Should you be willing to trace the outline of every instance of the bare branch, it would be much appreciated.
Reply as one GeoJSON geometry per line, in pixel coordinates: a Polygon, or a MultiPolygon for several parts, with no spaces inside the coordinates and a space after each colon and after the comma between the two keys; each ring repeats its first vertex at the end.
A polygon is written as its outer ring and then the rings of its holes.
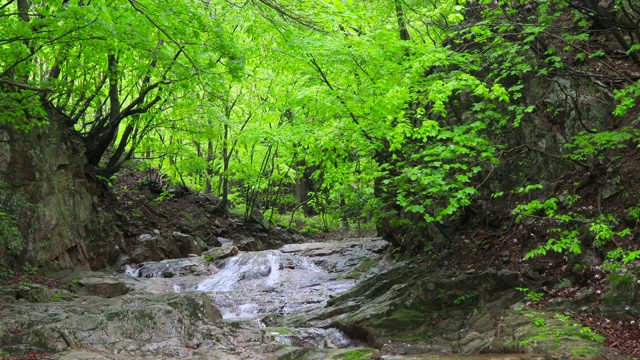
{"type": "Polygon", "coordinates": [[[15,0],[12,0],[10,1],[5,4],[1,6],[0,5],[0,10],[1,10],[12,4],[15,0]]]}
{"type": "Polygon", "coordinates": [[[27,90],[31,90],[41,92],[52,92],[55,91],[51,89],[41,88],[20,83],[8,80],[2,79],[0,79],[0,83],[4,83],[21,89],[27,90]]]}

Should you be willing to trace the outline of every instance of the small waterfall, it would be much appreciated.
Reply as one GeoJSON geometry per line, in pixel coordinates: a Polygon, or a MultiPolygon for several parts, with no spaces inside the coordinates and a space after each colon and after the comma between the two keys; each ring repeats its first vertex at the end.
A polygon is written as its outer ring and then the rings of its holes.
{"type": "MultiPolygon", "coordinates": [[[[243,252],[224,259],[207,262],[201,257],[196,257],[143,263],[138,266],[125,266],[124,274],[138,279],[130,279],[131,286],[155,293],[201,291],[206,293],[226,320],[259,322],[264,321],[274,315],[284,316],[300,311],[312,311],[325,305],[330,296],[342,293],[353,287],[357,281],[349,276],[364,259],[377,258],[377,254],[355,247],[350,243],[291,244],[288,249],[250,252],[243,252]]],[[[290,346],[320,348],[348,348],[357,345],[338,329],[310,328],[265,328],[277,342],[290,346]]]]}
{"type": "Polygon", "coordinates": [[[124,271],[125,275],[131,276],[132,277],[136,277],[136,278],[140,276],[139,274],[140,268],[134,268],[127,264],[128,265],[125,265],[124,271]]]}
{"type": "Polygon", "coordinates": [[[193,290],[208,292],[226,319],[237,318],[257,318],[269,314],[282,313],[295,309],[324,301],[324,297],[315,287],[327,283],[328,273],[307,258],[294,254],[281,253],[278,249],[258,252],[245,252],[233,257],[225,259],[217,264],[220,270],[194,286],[193,290]]]}
{"type": "Polygon", "coordinates": [[[229,258],[219,265],[222,269],[197,285],[195,290],[209,292],[219,291],[226,292],[234,290],[240,282],[255,282],[257,287],[264,286],[272,286],[278,283],[280,278],[280,261],[281,255],[279,251],[271,250],[273,251],[253,252],[242,253],[234,257],[229,258]]]}
{"type": "Polygon", "coordinates": [[[199,258],[168,259],[157,262],[149,262],[140,264],[137,268],[134,268],[129,265],[125,265],[125,275],[144,278],[172,278],[175,276],[179,276],[190,275],[196,273],[202,273],[207,271],[207,265],[199,258]]]}
{"type": "Polygon", "coordinates": [[[203,281],[196,286],[196,290],[201,291],[231,291],[234,287],[235,283],[239,280],[239,272],[241,268],[240,264],[241,260],[241,256],[235,256],[226,261],[223,269],[207,279],[203,281]]]}

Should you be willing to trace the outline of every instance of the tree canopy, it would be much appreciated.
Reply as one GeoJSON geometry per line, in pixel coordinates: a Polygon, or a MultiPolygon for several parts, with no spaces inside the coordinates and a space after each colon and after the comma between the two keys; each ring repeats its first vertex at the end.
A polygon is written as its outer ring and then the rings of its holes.
{"type": "MultiPolygon", "coordinates": [[[[545,174],[527,175],[527,168],[539,164],[522,153],[559,157],[573,166],[594,169],[599,154],[623,147],[639,138],[633,127],[617,128],[583,123],[579,131],[563,135],[568,147],[563,153],[548,153],[524,140],[522,134],[540,118],[547,118],[552,127],[563,109],[541,94],[540,86],[553,83],[575,104],[580,100],[556,80],[570,76],[583,79],[616,99],[615,115],[623,116],[633,110],[640,92],[638,51],[640,47],[639,7],[632,1],[616,0],[610,9],[595,1],[577,2],[557,0],[518,1],[402,0],[319,0],[177,1],[117,0],[40,2],[12,0],[0,5],[0,97],[1,121],[26,131],[47,121],[47,112],[58,112],[84,139],[88,163],[107,179],[132,160],[142,170],[153,166],[167,172],[176,183],[220,195],[224,205],[241,204],[247,217],[255,207],[277,213],[291,212],[303,205],[306,213],[323,215],[325,221],[372,222],[397,245],[412,248],[404,235],[408,229],[464,218],[475,198],[496,199],[506,193],[527,193],[545,174]],[[591,37],[608,36],[617,44],[610,53],[592,46],[591,37]],[[623,57],[630,67],[619,70],[608,61],[611,56],[623,57]]],[[[543,210],[555,217],[554,203],[539,202],[514,209],[518,214],[543,210]]]]}

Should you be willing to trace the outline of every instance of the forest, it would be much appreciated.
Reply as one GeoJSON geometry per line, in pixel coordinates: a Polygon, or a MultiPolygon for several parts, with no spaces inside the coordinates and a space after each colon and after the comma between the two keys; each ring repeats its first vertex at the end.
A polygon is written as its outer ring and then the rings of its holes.
{"type": "MultiPolygon", "coordinates": [[[[34,192],[24,184],[41,179],[48,170],[72,173],[69,192],[81,187],[77,179],[91,183],[95,209],[104,197],[114,199],[113,186],[124,173],[138,173],[155,194],[157,204],[193,191],[215,198],[217,215],[250,221],[257,211],[265,216],[267,226],[290,228],[294,222],[307,234],[341,230],[357,233],[373,232],[391,243],[396,259],[425,255],[443,256],[447,265],[462,268],[474,262],[485,267],[506,263],[513,269],[532,259],[555,269],[570,267],[574,275],[587,277],[595,266],[613,284],[635,284],[640,251],[636,242],[640,217],[639,141],[640,98],[640,4],[633,0],[226,0],[68,0],[54,1],[6,0],[0,3],[0,256],[8,267],[45,264],[53,258],[43,250],[49,245],[35,228],[70,237],[56,222],[74,223],[69,216],[54,221],[42,208],[51,202],[15,194],[34,192]],[[59,161],[55,144],[43,154],[29,146],[60,143],[82,158],[81,165],[59,161]],[[38,157],[51,159],[50,165],[36,165],[38,157]]],[[[112,255],[112,245],[93,254],[80,246],[92,268],[106,265],[90,259],[112,255]]],[[[60,195],[61,206],[78,207],[78,202],[60,195]]],[[[121,202],[109,216],[118,219],[127,203],[121,202]]],[[[89,230],[69,230],[76,238],[89,230]]],[[[64,258],[74,264],[74,254],[64,258]]]]}
{"type": "MultiPolygon", "coordinates": [[[[87,163],[98,178],[107,182],[128,164],[143,172],[153,168],[167,175],[174,184],[218,195],[226,208],[233,206],[247,217],[255,207],[267,212],[269,220],[302,207],[305,214],[321,217],[321,230],[337,226],[376,226],[384,233],[458,220],[479,209],[471,203],[527,193],[551,186],[561,174],[548,163],[557,163],[602,178],[602,171],[617,167],[615,151],[631,146],[636,138],[634,105],[640,90],[638,79],[638,5],[633,2],[509,1],[293,1],[201,2],[85,1],[37,2],[22,0],[2,4],[1,47],[2,121],[24,132],[45,122],[51,110],[61,117],[65,127],[78,131],[86,148],[87,163]],[[541,121],[555,133],[545,139],[535,139],[541,121]],[[562,78],[576,77],[579,83],[574,88],[562,78]],[[601,106],[590,101],[589,96],[600,96],[601,106]],[[568,100],[559,105],[560,95],[568,100]]],[[[550,246],[570,250],[589,234],[576,234],[568,214],[558,214],[559,203],[579,199],[576,188],[569,188],[564,196],[545,189],[542,202],[531,196],[509,210],[520,218],[543,210],[549,221],[568,224],[567,233],[550,246]]],[[[580,220],[596,227],[611,228],[614,222],[599,208],[597,214],[580,220]]],[[[635,203],[628,213],[638,215],[635,203]]]]}

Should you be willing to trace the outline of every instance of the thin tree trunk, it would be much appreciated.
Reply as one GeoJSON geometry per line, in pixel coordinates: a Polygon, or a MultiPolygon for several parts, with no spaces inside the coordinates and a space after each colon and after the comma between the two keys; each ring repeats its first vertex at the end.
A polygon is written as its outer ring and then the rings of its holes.
{"type": "Polygon", "coordinates": [[[213,150],[213,141],[209,140],[208,139],[207,145],[206,164],[207,162],[206,168],[206,172],[207,176],[206,180],[205,191],[206,194],[210,194],[212,191],[212,186],[211,181],[212,183],[213,169],[212,162],[214,158],[213,150]]]}

